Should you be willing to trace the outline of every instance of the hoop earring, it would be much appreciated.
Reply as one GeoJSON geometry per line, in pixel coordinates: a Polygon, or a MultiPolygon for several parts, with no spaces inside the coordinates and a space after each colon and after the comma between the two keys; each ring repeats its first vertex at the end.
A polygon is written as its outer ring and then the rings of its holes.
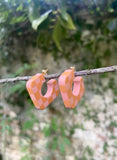
{"type": "Polygon", "coordinates": [[[26,84],[26,87],[33,102],[36,108],[39,109],[43,110],[44,109],[58,96],[59,92],[59,88],[56,80],[54,79],[49,80],[47,83],[47,91],[45,95],[43,96],[41,92],[41,90],[42,86],[45,81],[44,74],[39,74],[41,73],[37,74],[34,76],[29,80],[28,81],[26,84]]]}
{"type": "Polygon", "coordinates": [[[75,108],[75,107],[80,100],[83,95],[84,91],[84,85],[83,78],[79,76],[78,75],[75,79],[74,76],[74,69],[72,68],[70,69],[69,69],[62,73],[62,74],[59,78],[59,86],[61,94],[64,104],[66,108],[71,108],[71,109],[75,108]],[[72,85],[73,81],[74,83],[73,92],[72,89],[72,85]]]}

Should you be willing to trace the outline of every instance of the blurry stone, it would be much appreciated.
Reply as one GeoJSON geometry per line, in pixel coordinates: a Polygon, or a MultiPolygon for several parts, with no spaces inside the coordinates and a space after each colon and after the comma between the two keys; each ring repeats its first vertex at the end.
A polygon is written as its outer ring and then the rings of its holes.
{"type": "Polygon", "coordinates": [[[11,129],[13,133],[13,134],[18,135],[20,134],[20,128],[18,120],[14,119],[14,121],[13,119],[11,125],[11,129]]]}
{"type": "Polygon", "coordinates": [[[107,160],[107,159],[104,154],[97,153],[96,155],[95,153],[95,157],[94,160],[107,160]]]}
{"type": "Polygon", "coordinates": [[[75,157],[73,156],[65,156],[65,160],[75,160],[75,157]]]}
{"type": "Polygon", "coordinates": [[[100,110],[98,111],[102,111],[106,108],[105,107],[104,101],[102,95],[94,95],[90,101],[91,104],[93,109],[98,110],[96,111],[100,110]]]}
{"type": "Polygon", "coordinates": [[[99,121],[104,121],[105,119],[105,114],[102,112],[101,111],[98,115],[99,121]]]}
{"type": "Polygon", "coordinates": [[[65,133],[66,136],[71,136],[70,133],[70,131],[68,130],[66,130],[65,133]]]}
{"type": "Polygon", "coordinates": [[[81,139],[79,140],[82,141],[85,146],[89,145],[90,146],[93,148],[96,144],[97,143],[99,143],[99,140],[96,134],[92,131],[86,131],[79,129],[75,129],[75,131],[72,137],[75,138],[81,139]]]}
{"type": "Polygon", "coordinates": [[[106,138],[103,134],[103,131],[102,134],[97,132],[99,131],[97,130],[96,129],[97,133],[96,133],[93,131],[88,130],[90,131],[79,130],[81,129],[76,129],[74,134],[73,137],[74,141],[78,139],[78,143],[77,141],[78,144],[76,144],[76,149],[81,147],[78,147],[79,143],[80,141],[80,143],[82,142],[81,146],[82,145],[84,146],[83,148],[88,146],[92,148],[93,150],[95,147],[95,153],[101,154],[103,151],[103,146],[105,142],[106,138]]]}
{"type": "Polygon", "coordinates": [[[90,19],[87,19],[86,22],[88,24],[94,24],[95,23],[94,20],[90,19]]]}
{"type": "Polygon", "coordinates": [[[110,120],[108,118],[105,122],[105,126],[108,127],[110,124],[110,120]]]}
{"type": "Polygon", "coordinates": [[[95,124],[93,120],[88,120],[90,121],[85,121],[83,124],[85,129],[90,130],[92,130],[93,129],[95,124]]]}
{"type": "Polygon", "coordinates": [[[109,146],[113,146],[113,140],[108,140],[108,144],[109,146]]]}
{"type": "Polygon", "coordinates": [[[59,152],[54,150],[53,153],[49,153],[51,154],[51,159],[56,160],[65,160],[65,156],[60,155],[60,153],[59,152]]]}
{"type": "Polygon", "coordinates": [[[105,129],[100,128],[102,127],[97,127],[95,128],[94,129],[94,130],[97,136],[99,142],[101,143],[102,141],[102,144],[106,142],[108,137],[107,136],[107,130],[105,129]]]}
{"type": "Polygon", "coordinates": [[[88,136],[88,139],[93,140],[97,139],[96,138],[96,135],[91,131],[85,131],[80,129],[76,129],[73,131],[75,131],[73,135],[73,138],[79,138],[85,140],[87,139],[88,136]],[[89,137],[89,135],[90,135],[90,136],[89,137]]]}
{"type": "Polygon", "coordinates": [[[112,119],[114,120],[112,121],[117,121],[117,114],[116,114],[114,115],[113,115],[112,119]]]}
{"type": "Polygon", "coordinates": [[[48,112],[49,108],[44,109],[46,110],[41,110],[41,113],[40,110],[37,110],[34,108],[33,112],[38,119],[42,121],[47,122],[45,121],[49,122],[50,117],[50,113],[49,115],[48,112]]]}
{"type": "Polygon", "coordinates": [[[114,116],[115,113],[117,116],[117,103],[115,103],[111,105],[111,109],[109,110],[112,110],[114,116]]]}
{"type": "Polygon", "coordinates": [[[12,118],[13,120],[13,118],[17,117],[16,113],[12,111],[10,111],[9,114],[10,118],[12,118]]]}
{"type": "Polygon", "coordinates": [[[102,129],[106,129],[105,122],[101,122],[100,125],[100,126],[102,129]]]}
{"type": "Polygon", "coordinates": [[[47,124],[43,122],[40,122],[39,124],[40,130],[43,130],[46,125],[47,127],[47,124]]]}
{"type": "Polygon", "coordinates": [[[114,127],[113,132],[115,137],[116,136],[117,138],[117,127],[114,127]]]}
{"type": "MultiPolygon", "coordinates": [[[[74,114],[74,120],[75,118],[74,123],[75,125],[85,123],[85,121],[86,123],[85,118],[81,112],[80,114],[78,110],[78,114],[74,114]]],[[[83,110],[84,110],[84,109],[83,108],[83,110]]]]}
{"type": "Polygon", "coordinates": [[[29,145],[31,140],[30,139],[29,137],[22,138],[22,136],[19,140],[21,141],[21,145],[26,146],[28,146],[29,145]]]}
{"type": "Polygon", "coordinates": [[[81,139],[76,138],[72,138],[73,145],[72,143],[73,147],[73,148],[75,152],[76,153],[80,153],[81,150],[82,152],[83,147],[83,143],[81,139]],[[78,150],[78,148],[79,148],[79,149],[78,150]]]}
{"type": "Polygon", "coordinates": [[[32,130],[28,129],[24,132],[29,136],[32,136],[32,130]]]}
{"type": "Polygon", "coordinates": [[[115,149],[114,147],[110,145],[108,148],[108,151],[110,155],[113,155],[114,152],[117,153],[116,147],[115,149]]]}
{"type": "Polygon", "coordinates": [[[8,148],[6,148],[6,160],[11,160],[16,159],[17,160],[21,160],[21,158],[26,154],[22,152],[21,151],[21,150],[17,148],[11,150],[8,148]]]}
{"type": "Polygon", "coordinates": [[[105,101],[107,105],[108,103],[108,105],[113,102],[113,93],[111,89],[108,89],[105,93],[104,91],[105,101]]]}
{"type": "Polygon", "coordinates": [[[101,80],[102,84],[103,87],[107,87],[109,83],[109,78],[104,78],[101,80]]]}
{"type": "Polygon", "coordinates": [[[33,144],[34,147],[39,150],[44,151],[47,149],[45,147],[47,143],[47,139],[43,138],[44,139],[37,139],[33,144]]]}
{"type": "Polygon", "coordinates": [[[89,30],[85,30],[82,34],[82,39],[84,39],[89,36],[91,35],[89,34],[91,34],[89,30]]]}
{"type": "Polygon", "coordinates": [[[15,127],[15,131],[14,129],[13,133],[18,136],[20,134],[20,130],[18,126],[16,129],[15,127]]]}
{"type": "Polygon", "coordinates": [[[17,136],[13,136],[12,138],[12,142],[15,148],[16,146],[18,149],[19,145],[19,137],[17,136]]]}
{"type": "MultiPolygon", "coordinates": [[[[100,158],[97,156],[101,156],[102,152],[103,154],[104,146],[104,142],[100,143],[102,142],[100,142],[96,144],[94,148],[96,149],[94,149],[96,157],[100,158]],[[98,147],[97,148],[97,146],[98,146],[98,147]]],[[[92,147],[92,149],[93,149],[93,148],[92,147]]]]}
{"type": "Polygon", "coordinates": [[[75,157],[77,157],[81,156],[81,152],[83,152],[79,150],[81,149],[76,149],[75,152],[75,157]]]}
{"type": "Polygon", "coordinates": [[[108,117],[109,121],[111,117],[112,118],[114,114],[114,112],[110,109],[111,110],[108,109],[107,113],[105,114],[105,118],[106,120],[108,117]]]}
{"type": "Polygon", "coordinates": [[[73,146],[72,148],[71,145],[66,145],[65,150],[66,155],[72,155],[74,152],[73,146]]]}
{"type": "Polygon", "coordinates": [[[37,123],[36,122],[33,126],[32,130],[34,131],[38,131],[39,129],[39,127],[37,123]]]}
{"type": "Polygon", "coordinates": [[[111,131],[107,130],[109,131],[106,131],[107,138],[108,136],[109,138],[112,134],[111,131]]]}

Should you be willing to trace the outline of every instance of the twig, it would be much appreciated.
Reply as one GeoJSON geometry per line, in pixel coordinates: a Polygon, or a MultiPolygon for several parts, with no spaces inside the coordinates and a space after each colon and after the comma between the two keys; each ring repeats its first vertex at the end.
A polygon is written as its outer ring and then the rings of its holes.
{"type": "MultiPolygon", "coordinates": [[[[75,76],[82,76],[96,74],[100,74],[108,72],[116,72],[117,70],[117,65],[113,66],[101,68],[93,69],[84,70],[75,72],[75,76]]],[[[29,80],[32,76],[26,76],[22,77],[18,77],[12,78],[0,79],[0,83],[6,83],[20,81],[25,81],[29,80]]],[[[46,80],[47,79],[57,78],[62,74],[52,74],[50,75],[46,75],[44,76],[46,80]]]]}

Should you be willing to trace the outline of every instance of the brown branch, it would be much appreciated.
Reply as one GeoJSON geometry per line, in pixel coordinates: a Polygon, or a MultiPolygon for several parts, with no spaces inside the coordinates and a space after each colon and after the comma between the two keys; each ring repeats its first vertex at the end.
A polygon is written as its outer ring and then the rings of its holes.
{"type": "MultiPolygon", "coordinates": [[[[113,66],[101,68],[93,69],[84,70],[75,72],[75,76],[82,76],[96,74],[100,74],[108,72],[117,72],[117,65],[113,66]]],[[[32,76],[26,76],[22,77],[18,77],[12,78],[0,79],[0,83],[6,83],[20,81],[25,81],[29,80],[32,76]]],[[[50,75],[46,75],[44,76],[46,80],[47,79],[57,78],[62,74],[52,74],[50,75]]]]}

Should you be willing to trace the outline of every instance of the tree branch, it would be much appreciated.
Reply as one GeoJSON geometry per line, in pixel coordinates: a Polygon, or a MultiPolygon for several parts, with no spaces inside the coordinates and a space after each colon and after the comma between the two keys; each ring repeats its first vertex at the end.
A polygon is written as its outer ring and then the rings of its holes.
{"type": "MultiPolygon", "coordinates": [[[[117,65],[114,66],[106,67],[103,68],[91,69],[86,70],[78,71],[75,72],[75,76],[82,76],[96,74],[100,74],[108,72],[117,72],[117,65]]],[[[22,77],[18,77],[12,78],[0,79],[0,83],[6,83],[20,81],[25,81],[29,80],[32,76],[26,76],[22,77]]],[[[44,75],[45,79],[50,79],[57,78],[62,74],[53,74],[49,75],[45,75],[45,77],[44,75]]]]}

